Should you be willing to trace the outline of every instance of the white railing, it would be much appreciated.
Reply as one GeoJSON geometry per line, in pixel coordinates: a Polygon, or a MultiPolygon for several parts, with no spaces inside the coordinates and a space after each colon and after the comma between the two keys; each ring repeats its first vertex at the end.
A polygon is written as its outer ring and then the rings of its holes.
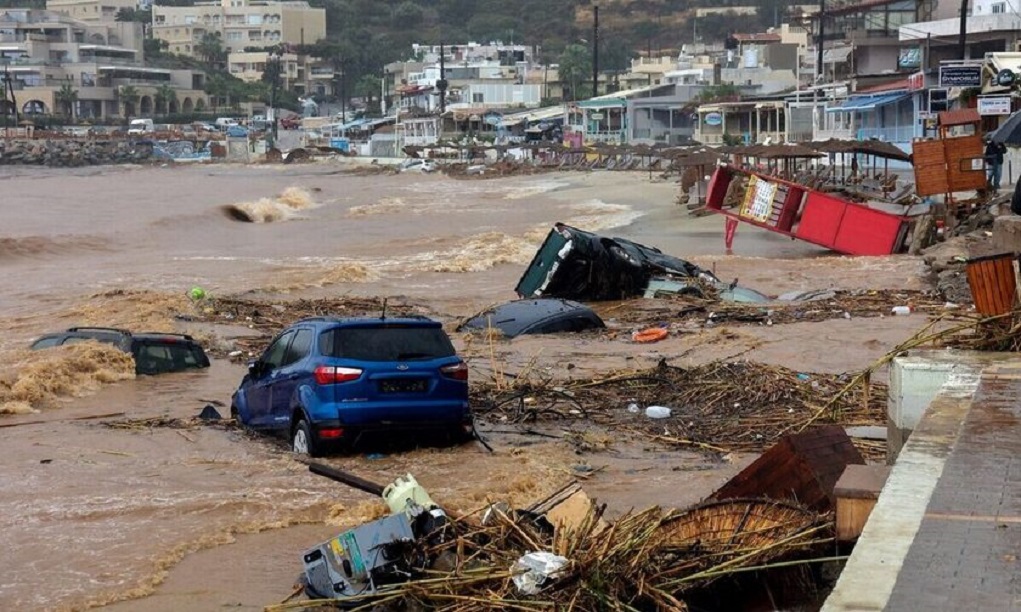
{"type": "Polygon", "coordinates": [[[895,127],[861,128],[857,130],[856,139],[861,140],[872,139],[876,139],[887,142],[910,142],[916,135],[914,126],[898,126],[895,127]]]}

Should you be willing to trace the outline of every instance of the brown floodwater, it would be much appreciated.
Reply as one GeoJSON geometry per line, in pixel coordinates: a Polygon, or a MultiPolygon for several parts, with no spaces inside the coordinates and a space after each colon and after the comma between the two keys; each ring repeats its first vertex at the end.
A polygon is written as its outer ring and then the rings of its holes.
{"type": "MultiPolygon", "coordinates": [[[[78,609],[110,604],[115,609],[209,609],[224,606],[257,609],[286,597],[300,568],[297,552],[378,512],[380,504],[366,495],[313,476],[276,441],[223,426],[158,427],[157,420],[191,418],[209,403],[223,408],[242,374],[242,366],[216,360],[207,372],[136,378],[110,352],[94,347],[27,352],[24,347],[41,332],[80,324],[191,331],[218,345],[248,332],[243,320],[233,329],[201,329],[178,320],[204,306],[190,303],[185,292],[197,284],[213,295],[244,294],[277,298],[358,296],[399,297],[449,321],[513,296],[513,286],[552,223],[560,221],[654,245],[768,293],[823,288],[910,288],[920,286],[921,263],[911,258],[841,258],[754,228],[740,228],[733,257],[724,256],[721,218],[691,218],[673,203],[675,185],[635,174],[569,173],[462,182],[435,175],[368,176],[347,174],[335,163],[296,166],[119,167],[69,170],[0,168],[0,329],[0,526],[0,609],[78,609]]],[[[329,462],[382,483],[409,471],[451,511],[470,511],[495,498],[526,503],[571,478],[578,463],[601,468],[585,487],[617,512],[648,505],[681,506],[700,500],[749,460],[739,456],[708,464],[703,456],[619,444],[610,451],[579,457],[565,443],[501,433],[492,435],[494,454],[475,444],[453,449],[422,449],[384,455],[331,458],[329,462]]],[[[536,367],[566,377],[655,363],[660,357],[703,361],[731,354],[808,369],[838,371],[863,367],[913,331],[918,322],[892,317],[868,322],[838,320],[805,326],[748,327],[731,334],[710,330],[643,347],[612,339],[528,338],[503,343],[472,364],[477,376],[498,360],[505,367],[536,367]]]]}

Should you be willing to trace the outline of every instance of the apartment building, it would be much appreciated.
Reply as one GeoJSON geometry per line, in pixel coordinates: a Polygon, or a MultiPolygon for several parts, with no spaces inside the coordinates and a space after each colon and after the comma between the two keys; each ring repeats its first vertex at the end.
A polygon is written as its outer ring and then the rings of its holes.
{"type": "Polygon", "coordinates": [[[126,116],[152,116],[156,111],[157,92],[166,84],[174,89],[175,99],[163,110],[171,112],[189,112],[206,107],[207,97],[203,90],[205,75],[199,71],[150,68],[144,65],[142,25],[134,22],[84,22],[50,11],[31,9],[0,9],[0,73],[10,78],[18,113],[25,115],[45,115],[62,114],[56,93],[67,84],[77,93],[77,100],[72,111],[75,117],[101,119],[126,116]],[[138,96],[124,99],[123,92],[132,92],[138,96]]]}
{"type": "Polygon", "coordinates": [[[65,15],[73,19],[84,22],[97,22],[110,23],[115,22],[117,13],[122,9],[138,9],[138,0],[46,0],[46,10],[65,15]]]}
{"type": "Polygon", "coordinates": [[[231,52],[240,52],[248,48],[269,48],[283,43],[294,44],[312,43],[326,37],[326,18],[324,9],[312,8],[304,1],[275,2],[267,0],[223,0],[214,2],[200,2],[188,7],[153,6],[153,36],[168,43],[170,52],[197,57],[196,47],[205,34],[219,33],[225,49],[231,52]]]}
{"type": "Polygon", "coordinates": [[[281,89],[292,91],[298,95],[314,95],[323,97],[332,95],[334,86],[334,69],[328,62],[309,56],[286,52],[272,59],[270,52],[264,51],[241,51],[228,54],[228,71],[234,76],[247,82],[256,82],[261,80],[267,64],[272,61],[281,61],[281,89]]]}

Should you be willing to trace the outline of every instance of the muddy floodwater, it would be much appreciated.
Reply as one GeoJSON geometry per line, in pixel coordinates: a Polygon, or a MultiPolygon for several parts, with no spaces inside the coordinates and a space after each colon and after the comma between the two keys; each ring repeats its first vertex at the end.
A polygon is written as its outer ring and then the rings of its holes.
{"type": "MultiPolygon", "coordinates": [[[[82,609],[104,605],[113,610],[258,609],[291,595],[302,550],[381,511],[374,498],[309,474],[281,442],[224,425],[197,426],[188,420],[210,404],[225,414],[244,365],[217,357],[208,371],[140,378],[111,348],[91,346],[31,353],[25,347],[39,334],[78,324],[189,332],[221,348],[251,332],[245,322],[207,327],[188,322],[205,307],[185,296],[196,285],[213,296],[239,295],[271,300],[350,296],[391,297],[449,324],[490,304],[514,298],[513,286],[554,221],[647,243],[771,295],[791,290],[921,288],[922,263],[909,257],[848,259],[744,225],[738,232],[734,256],[724,256],[721,218],[693,218],[674,202],[675,183],[632,173],[563,173],[485,180],[455,180],[434,174],[360,175],[335,162],[297,166],[205,166],[156,168],[0,169],[0,446],[0,610],[82,609]]],[[[553,438],[529,437],[494,428],[491,454],[478,444],[330,458],[329,463],[383,483],[409,471],[450,511],[472,511],[494,498],[526,504],[580,473],[591,474],[585,488],[617,513],[654,504],[673,507],[695,503],[750,461],[748,456],[713,457],[624,443],[586,457],[553,438]]],[[[649,347],[606,338],[529,337],[502,344],[497,352],[506,369],[529,366],[563,377],[653,364],[662,358],[693,362],[733,356],[819,371],[842,372],[865,366],[918,327],[908,316],[757,327],[676,337],[649,347]]],[[[485,376],[492,362],[473,361],[473,376],[485,376]]],[[[610,323],[620,304],[602,311],[610,323]]]]}

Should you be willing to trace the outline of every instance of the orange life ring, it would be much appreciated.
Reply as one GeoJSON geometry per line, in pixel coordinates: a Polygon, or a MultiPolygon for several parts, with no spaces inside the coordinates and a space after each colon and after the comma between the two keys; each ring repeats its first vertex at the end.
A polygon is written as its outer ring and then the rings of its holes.
{"type": "Polygon", "coordinates": [[[667,337],[669,331],[665,328],[659,327],[654,327],[643,330],[634,332],[632,336],[633,341],[640,343],[650,343],[659,341],[667,337]]]}

